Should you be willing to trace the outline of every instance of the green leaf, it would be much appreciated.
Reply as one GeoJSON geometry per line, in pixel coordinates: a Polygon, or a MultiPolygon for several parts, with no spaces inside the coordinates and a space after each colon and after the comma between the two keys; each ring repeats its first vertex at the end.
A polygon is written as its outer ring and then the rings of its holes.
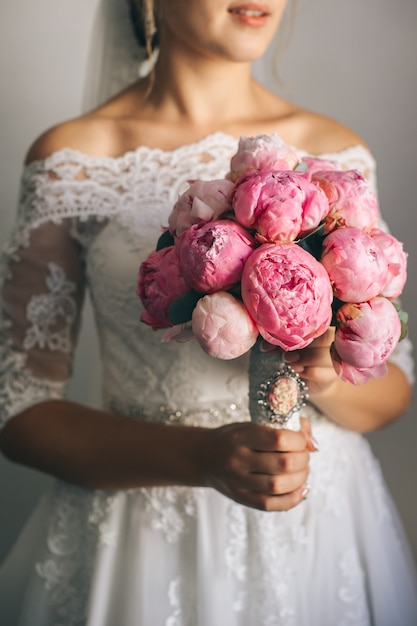
{"type": "Polygon", "coordinates": [[[399,341],[400,341],[406,337],[408,333],[408,313],[404,311],[400,310],[399,309],[398,314],[401,324],[401,332],[399,341]]]}
{"type": "Polygon", "coordinates": [[[295,242],[301,247],[308,252],[315,258],[319,261],[321,259],[323,242],[324,238],[324,234],[325,224],[323,223],[318,226],[318,227],[301,239],[300,239],[295,242]]]}
{"type": "Polygon", "coordinates": [[[301,161],[296,167],[294,171],[302,172],[306,172],[307,170],[307,164],[305,161],[301,161]]]}
{"type": "Polygon", "coordinates": [[[157,243],[156,247],[156,251],[160,250],[167,247],[174,245],[174,239],[173,235],[168,231],[170,230],[165,230],[160,236],[157,243]]]}
{"type": "Polygon", "coordinates": [[[333,296],[332,305],[331,304],[332,312],[332,320],[331,324],[337,327],[337,317],[336,317],[338,310],[346,303],[335,296],[333,296]]]}
{"type": "Polygon", "coordinates": [[[392,304],[396,310],[400,321],[401,323],[401,332],[399,341],[400,341],[406,337],[408,333],[408,317],[409,317],[407,312],[401,310],[400,302],[396,301],[391,301],[392,304]]]}
{"type": "Polygon", "coordinates": [[[242,301],[241,287],[241,283],[238,283],[228,290],[229,293],[239,300],[242,301]]]}
{"type": "Polygon", "coordinates": [[[177,297],[171,304],[169,308],[169,318],[172,324],[175,325],[185,323],[191,320],[193,311],[199,299],[204,295],[191,290],[177,297]]]}

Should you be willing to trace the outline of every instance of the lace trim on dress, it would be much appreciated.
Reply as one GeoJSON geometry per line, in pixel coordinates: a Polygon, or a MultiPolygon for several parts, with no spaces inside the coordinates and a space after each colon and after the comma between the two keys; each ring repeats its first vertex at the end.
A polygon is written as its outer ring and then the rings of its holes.
{"type": "MultiPolygon", "coordinates": [[[[118,219],[125,213],[129,204],[139,204],[150,197],[148,176],[158,179],[157,190],[158,196],[171,203],[186,187],[191,173],[194,178],[214,178],[226,174],[230,159],[237,146],[237,138],[219,131],[194,142],[169,151],[141,146],[117,157],[91,156],[72,149],[64,148],[53,153],[45,159],[34,161],[24,167],[22,178],[18,224],[9,254],[22,245],[28,245],[30,231],[46,221],[58,223],[67,218],[78,218],[83,221],[93,217],[102,220],[114,217],[118,219]]],[[[319,156],[337,161],[345,169],[356,167],[374,182],[375,162],[369,151],[359,144],[335,153],[327,153],[319,156]]],[[[300,157],[308,153],[298,150],[300,157]]]]}

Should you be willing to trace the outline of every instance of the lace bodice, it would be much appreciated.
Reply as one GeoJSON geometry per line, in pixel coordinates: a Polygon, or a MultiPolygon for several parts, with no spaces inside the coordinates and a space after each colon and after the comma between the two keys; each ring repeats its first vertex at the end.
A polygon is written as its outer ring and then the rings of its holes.
{"type": "MultiPolygon", "coordinates": [[[[195,342],[184,344],[161,344],[161,334],[140,323],[141,304],[135,293],[138,266],[153,248],[173,204],[190,179],[223,177],[228,170],[230,158],[237,149],[237,139],[222,133],[215,133],[195,143],[170,151],[140,147],[119,157],[92,157],[70,149],[59,150],[44,160],[34,162],[24,168],[16,225],[2,256],[3,287],[0,312],[0,425],[24,409],[43,400],[63,397],[71,374],[72,361],[78,333],[85,289],[89,288],[95,314],[102,358],[104,406],[123,414],[154,419],[216,423],[218,405],[233,419],[234,410],[247,404],[247,356],[224,362],[207,357],[195,342]]],[[[358,168],[375,184],[375,166],[373,158],[365,148],[356,146],[335,154],[320,155],[338,161],[343,169],[358,168]]],[[[401,343],[394,358],[411,379],[413,374],[410,344],[406,341],[401,343]]]]}

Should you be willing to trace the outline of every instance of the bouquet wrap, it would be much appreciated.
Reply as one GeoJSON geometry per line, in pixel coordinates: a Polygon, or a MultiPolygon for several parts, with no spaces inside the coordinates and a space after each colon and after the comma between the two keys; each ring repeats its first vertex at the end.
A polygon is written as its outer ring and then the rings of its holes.
{"type": "Polygon", "coordinates": [[[284,353],[280,350],[266,352],[262,350],[263,341],[258,340],[251,350],[249,366],[249,408],[251,420],[256,423],[267,425],[277,428],[284,428],[296,431],[300,430],[300,420],[302,408],[308,398],[306,385],[290,366],[286,365],[284,361],[284,353]]]}

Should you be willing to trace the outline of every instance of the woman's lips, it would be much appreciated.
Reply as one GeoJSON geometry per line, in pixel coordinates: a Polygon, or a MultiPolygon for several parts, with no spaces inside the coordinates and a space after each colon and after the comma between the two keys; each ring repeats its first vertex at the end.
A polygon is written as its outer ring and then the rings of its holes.
{"type": "Polygon", "coordinates": [[[263,27],[269,15],[269,9],[266,7],[261,5],[250,3],[252,4],[243,4],[230,8],[229,12],[235,19],[248,26],[255,27],[263,27]]]}

